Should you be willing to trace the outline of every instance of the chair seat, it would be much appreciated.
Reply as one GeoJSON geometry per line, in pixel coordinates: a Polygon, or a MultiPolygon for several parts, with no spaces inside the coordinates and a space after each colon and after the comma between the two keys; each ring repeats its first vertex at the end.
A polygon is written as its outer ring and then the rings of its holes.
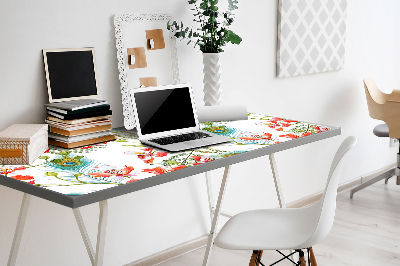
{"type": "Polygon", "coordinates": [[[379,137],[389,137],[389,128],[387,124],[385,123],[381,124],[380,124],[375,127],[373,131],[374,134],[379,137]]]}
{"type": "Polygon", "coordinates": [[[247,250],[259,250],[294,249],[307,248],[303,245],[311,237],[314,232],[319,216],[320,209],[318,204],[309,207],[293,209],[271,209],[247,211],[239,214],[231,218],[224,226],[216,238],[214,244],[219,247],[228,249],[247,250]]]}

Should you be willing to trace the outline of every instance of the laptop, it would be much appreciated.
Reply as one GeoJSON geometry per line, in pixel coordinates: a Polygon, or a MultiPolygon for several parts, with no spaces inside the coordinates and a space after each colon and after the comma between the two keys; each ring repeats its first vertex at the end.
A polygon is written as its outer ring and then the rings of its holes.
{"type": "Polygon", "coordinates": [[[225,142],[232,141],[229,137],[217,135],[201,130],[196,112],[192,90],[189,84],[174,85],[140,88],[130,90],[132,109],[134,111],[137,131],[140,141],[145,144],[169,151],[174,152],[202,147],[225,142]]]}

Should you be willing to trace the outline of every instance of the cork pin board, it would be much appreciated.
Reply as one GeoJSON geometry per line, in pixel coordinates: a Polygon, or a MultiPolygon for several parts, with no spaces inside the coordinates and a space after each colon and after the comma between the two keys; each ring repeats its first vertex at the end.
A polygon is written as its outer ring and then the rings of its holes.
{"type": "Polygon", "coordinates": [[[124,124],[126,129],[133,129],[135,125],[133,114],[130,106],[129,89],[138,88],[143,85],[155,86],[152,84],[162,85],[179,84],[179,76],[177,55],[176,48],[176,39],[167,28],[167,22],[173,19],[170,14],[123,14],[121,15],[115,15],[114,20],[117,54],[118,66],[124,118],[124,124]],[[145,55],[141,54],[141,56],[134,54],[134,58],[135,62],[133,63],[132,53],[128,52],[132,48],[138,48],[143,47],[145,55]],[[150,77],[153,79],[147,80],[142,80],[142,84],[140,78],[150,77]],[[144,55],[147,67],[144,67],[144,55]],[[154,44],[154,48],[150,47],[150,43],[154,44]]]}

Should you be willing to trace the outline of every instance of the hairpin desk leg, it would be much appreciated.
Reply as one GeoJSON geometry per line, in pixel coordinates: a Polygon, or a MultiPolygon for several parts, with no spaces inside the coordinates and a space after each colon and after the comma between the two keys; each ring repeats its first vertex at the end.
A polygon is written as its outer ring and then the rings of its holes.
{"type": "Polygon", "coordinates": [[[99,202],[100,211],[99,218],[98,229],[97,240],[96,253],[94,253],[92,245],[86,230],[86,228],[79,209],[73,209],[74,215],[79,228],[89,256],[92,265],[98,266],[102,266],[103,264],[105,241],[107,222],[108,207],[107,200],[99,202]]]}
{"type": "Polygon", "coordinates": [[[95,266],[102,266],[103,264],[104,251],[105,243],[106,231],[107,223],[108,205],[107,200],[105,200],[98,203],[100,204],[100,208],[99,221],[98,227],[97,244],[96,251],[95,266]]]}
{"type": "Polygon", "coordinates": [[[286,208],[286,205],[283,197],[283,193],[282,190],[278,173],[275,159],[274,154],[270,154],[269,157],[269,159],[272,171],[274,182],[277,194],[279,204],[280,208],[286,208]]]}
{"type": "Polygon", "coordinates": [[[23,199],[21,205],[19,216],[16,228],[12,245],[10,253],[8,262],[7,266],[14,266],[16,262],[18,252],[23,232],[26,219],[30,201],[31,196],[29,194],[25,193],[24,194],[23,199]]]}
{"type": "Polygon", "coordinates": [[[210,220],[212,223],[214,210],[213,203],[214,203],[213,196],[211,180],[210,176],[210,172],[208,171],[209,172],[205,172],[206,185],[207,187],[208,199],[210,215],[210,220]]]}
{"type": "MultiPolygon", "coordinates": [[[[286,208],[286,204],[284,200],[283,193],[281,186],[279,177],[276,164],[274,153],[273,153],[269,155],[269,159],[273,177],[277,195],[280,208],[286,208]]],[[[289,253],[292,253],[293,251],[294,250],[289,250],[289,253]]],[[[293,254],[292,256],[291,254],[291,259],[294,260],[293,254]]]]}
{"type": "Polygon", "coordinates": [[[91,242],[86,229],[83,219],[80,212],[79,208],[75,208],[77,209],[73,209],[74,215],[80,231],[82,237],[88,254],[92,265],[94,265],[94,253],[91,242]]]}
{"type": "Polygon", "coordinates": [[[230,167],[231,166],[226,166],[221,184],[220,190],[217,203],[213,217],[212,222],[211,229],[206,248],[206,250],[202,266],[206,266],[209,264],[209,260],[211,255],[212,246],[215,238],[215,232],[220,214],[221,207],[227,182],[227,179],[229,175],[230,167]]]}

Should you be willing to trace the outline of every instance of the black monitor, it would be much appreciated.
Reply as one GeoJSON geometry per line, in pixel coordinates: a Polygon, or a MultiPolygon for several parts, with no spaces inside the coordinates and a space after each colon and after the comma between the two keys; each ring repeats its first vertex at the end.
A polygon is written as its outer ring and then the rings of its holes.
{"type": "Polygon", "coordinates": [[[81,48],[77,49],[47,49],[43,50],[46,76],[49,98],[49,102],[57,102],[89,98],[95,98],[98,94],[95,61],[94,48],[81,48]]]}

